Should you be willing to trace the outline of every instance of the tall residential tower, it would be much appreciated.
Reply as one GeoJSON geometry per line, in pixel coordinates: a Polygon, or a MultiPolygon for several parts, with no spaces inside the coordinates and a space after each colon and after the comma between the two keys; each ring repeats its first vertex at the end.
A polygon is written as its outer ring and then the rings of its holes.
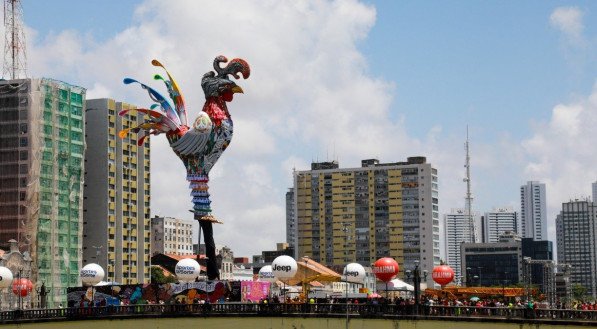
{"type": "Polygon", "coordinates": [[[537,241],[540,240],[547,240],[547,227],[546,194],[546,189],[545,184],[535,181],[530,181],[525,185],[521,186],[520,190],[521,196],[521,221],[519,233],[524,238],[532,238],[537,241]]]}
{"type": "Polygon", "coordinates": [[[96,99],[87,101],[87,114],[85,119],[87,147],[85,155],[84,226],[84,238],[83,258],[85,263],[97,263],[105,269],[107,280],[125,284],[148,283],[150,278],[150,158],[149,138],[139,147],[136,140],[127,134],[123,140],[117,135],[120,130],[133,127],[143,122],[143,116],[130,114],[122,118],[117,114],[122,110],[134,108],[134,106],[109,99],[96,99]]]}
{"type": "MultiPolygon", "coordinates": [[[[311,257],[316,261],[331,266],[343,266],[351,262],[358,262],[367,267],[380,257],[392,257],[399,263],[401,272],[413,268],[416,260],[420,261],[421,269],[431,271],[440,261],[438,199],[438,181],[437,170],[427,163],[425,157],[410,157],[406,162],[382,163],[375,159],[363,160],[360,168],[340,169],[337,162],[313,163],[310,171],[294,171],[294,186],[298,249],[298,255],[311,257]]],[[[431,276],[428,276],[428,283],[432,284],[431,276]]]]}
{"type": "MultiPolygon", "coordinates": [[[[463,209],[452,209],[450,214],[444,214],[444,239],[446,254],[446,258],[447,264],[455,271],[454,283],[458,285],[463,284],[463,280],[465,273],[462,273],[461,268],[462,257],[461,256],[461,243],[471,243],[473,234],[471,233],[470,218],[472,217],[474,223],[477,223],[479,218],[479,213],[473,211],[470,217],[467,210],[463,209]]],[[[479,225],[474,225],[475,229],[479,225]]]]}
{"type": "Polygon", "coordinates": [[[483,243],[496,243],[500,241],[500,238],[504,233],[509,232],[518,233],[518,214],[510,207],[498,207],[500,208],[495,208],[490,212],[486,212],[482,219],[482,229],[483,243]]]}
{"type": "Polygon", "coordinates": [[[562,210],[556,219],[557,253],[559,263],[571,265],[570,283],[573,285],[578,284],[582,285],[587,290],[587,294],[595,298],[597,297],[597,234],[595,228],[597,225],[597,207],[594,202],[586,201],[572,201],[562,204],[562,210]]]}

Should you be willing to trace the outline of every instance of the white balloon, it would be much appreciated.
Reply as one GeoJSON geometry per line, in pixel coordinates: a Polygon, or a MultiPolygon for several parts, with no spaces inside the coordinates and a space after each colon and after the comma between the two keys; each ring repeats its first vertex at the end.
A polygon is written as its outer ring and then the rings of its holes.
{"type": "Polygon", "coordinates": [[[349,282],[362,283],[366,275],[364,267],[361,264],[357,263],[350,263],[345,266],[343,273],[344,277],[343,279],[349,282]]]}
{"type": "Polygon", "coordinates": [[[2,289],[6,288],[10,286],[13,280],[13,275],[9,268],[4,267],[0,267],[0,289],[2,289]]]}
{"type": "Polygon", "coordinates": [[[261,268],[258,275],[260,281],[267,282],[276,282],[276,278],[273,273],[271,265],[266,265],[261,268]]]}
{"type": "Polygon", "coordinates": [[[104,279],[105,273],[103,269],[99,264],[91,263],[84,266],[80,271],[80,276],[81,280],[84,285],[89,285],[94,286],[100,282],[104,279]]]}
{"type": "Polygon", "coordinates": [[[291,257],[286,255],[282,255],[277,257],[272,263],[272,271],[275,277],[279,279],[286,279],[294,277],[297,271],[297,264],[295,260],[291,257]]]}
{"type": "Polygon", "coordinates": [[[175,273],[179,281],[184,282],[191,282],[195,280],[199,275],[200,271],[200,267],[197,261],[193,259],[189,258],[185,258],[180,260],[175,267],[175,273]]]}

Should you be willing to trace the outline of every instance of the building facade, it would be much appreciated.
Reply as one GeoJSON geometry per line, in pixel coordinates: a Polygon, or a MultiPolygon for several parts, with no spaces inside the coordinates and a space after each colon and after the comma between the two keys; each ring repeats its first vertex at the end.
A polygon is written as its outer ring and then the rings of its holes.
{"type": "MultiPolygon", "coordinates": [[[[295,257],[296,252],[295,251],[288,243],[277,243],[276,246],[276,250],[274,250],[262,251],[262,255],[264,263],[269,263],[273,262],[274,259],[280,256],[285,255],[293,257],[295,257]]],[[[297,258],[294,259],[298,259],[298,256],[297,258]]]]}
{"type": "Polygon", "coordinates": [[[467,286],[490,286],[511,285],[521,282],[523,273],[522,262],[523,259],[521,239],[514,234],[512,235],[503,235],[498,243],[465,243],[461,244],[461,250],[462,258],[461,271],[465,277],[464,281],[467,286]]]}
{"type": "Polygon", "coordinates": [[[499,241],[501,235],[507,232],[513,232],[518,234],[518,214],[510,207],[498,207],[500,208],[495,208],[490,212],[486,212],[482,219],[482,235],[483,237],[482,242],[487,243],[494,243],[499,241]]]}
{"type": "MultiPolygon", "coordinates": [[[[295,213],[295,208],[294,210],[295,200],[294,189],[290,188],[286,194],[286,241],[291,248],[296,252],[297,250],[296,245],[297,247],[296,225],[295,218],[296,220],[295,213]]],[[[295,252],[292,256],[297,260],[298,256],[295,252]]]]}
{"type": "Polygon", "coordinates": [[[156,253],[179,255],[194,255],[195,253],[194,246],[192,241],[194,221],[192,220],[186,220],[169,217],[162,217],[156,216],[151,219],[151,255],[158,254],[156,253]]]}
{"type": "Polygon", "coordinates": [[[597,208],[593,202],[587,201],[571,201],[562,204],[562,210],[556,219],[557,252],[558,258],[558,262],[570,265],[570,284],[573,286],[577,284],[581,285],[587,289],[587,295],[597,298],[597,289],[596,285],[597,277],[597,239],[595,227],[597,227],[597,208]]]}
{"type": "Polygon", "coordinates": [[[32,260],[30,277],[38,289],[42,283],[51,290],[47,300],[50,307],[66,302],[66,287],[80,285],[79,270],[81,266],[83,190],[84,119],[85,89],[50,79],[21,79],[0,82],[0,244],[6,247],[9,240],[16,239],[19,251],[30,251],[32,260]]]}
{"type": "Polygon", "coordinates": [[[547,240],[547,222],[546,189],[545,184],[535,181],[530,181],[525,185],[521,186],[520,190],[521,196],[521,219],[520,228],[518,231],[523,238],[532,238],[535,240],[547,240]]]}
{"type": "MultiPolygon", "coordinates": [[[[469,216],[466,210],[454,208],[450,213],[444,215],[444,240],[447,264],[452,267],[455,273],[454,281],[453,282],[458,285],[462,285],[464,274],[461,270],[461,243],[470,243],[473,237],[469,220],[469,216]]],[[[479,215],[477,212],[472,212],[473,223],[477,223],[479,215]]]]}
{"type": "MultiPolygon", "coordinates": [[[[313,163],[310,171],[294,171],[294,188],[297,230],[298,255],[307,256],[328,266],[343,266],[353,261],[368,267],[380,257],[392,257],[399,263],[402,278],[405,270],[414,268],[414,260],[420,260],[422,270],[431,271],[440,261],[438,197],[438,181],[437,170],[427,163],[425,157],[410,157],[406,162],[390,163],[380,163],[376,159],[363,160],[360,168],[340,169],[337,162],[313,163]]],[[[429,284],[433,283],[429,277],[429,284]]]]}
{"type": "Polygon", "coordinates": [[[109,99],[88,100],[85,119],[87,147],[85,154],[84,224],[83,259],[84,263],[97,263],[105,269],[106,275],[105,280],[125,284],[148,283],[150,279],[150,157],[149,138],[140,147],[130,133],[121,139],[118,134],[121,130],[134,127],[143,121],[142,115],[131,114],[124,117],[117,115],[122,110],[136,108],[131,105],[109,99]]]}

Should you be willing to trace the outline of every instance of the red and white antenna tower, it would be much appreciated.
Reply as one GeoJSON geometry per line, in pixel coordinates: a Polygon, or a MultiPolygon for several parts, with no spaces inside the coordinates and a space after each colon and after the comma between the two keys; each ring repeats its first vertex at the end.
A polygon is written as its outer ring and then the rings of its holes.
{"type": "Polygon", "coordinates": [[[23,11],[21,3],[21,0],[4,0],[4,16],[5,38],[3,73],[3,77],[12,79],[25,78],[27,75],[27,66],[25,42],[25,36],[23,26],[23,11]]]}

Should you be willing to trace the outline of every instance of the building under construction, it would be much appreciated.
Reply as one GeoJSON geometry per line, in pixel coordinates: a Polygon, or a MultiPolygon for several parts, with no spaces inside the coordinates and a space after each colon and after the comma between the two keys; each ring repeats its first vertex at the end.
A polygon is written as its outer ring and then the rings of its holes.
{"type": "Polygon", "coordinates": [[[30,252],[32,260],[30,278],[37,289],[43,284],[49,289],[48,303],[50,307],[66,302],[66,287],[79,284],[79,268],[81,267],[83,188],[84,124],[85,89],[62,82],[49,79],[17,79],[0,81],[0,243],[4,249],[8,247],[8,240],[17,239],[19,251],[30,252]]]}

